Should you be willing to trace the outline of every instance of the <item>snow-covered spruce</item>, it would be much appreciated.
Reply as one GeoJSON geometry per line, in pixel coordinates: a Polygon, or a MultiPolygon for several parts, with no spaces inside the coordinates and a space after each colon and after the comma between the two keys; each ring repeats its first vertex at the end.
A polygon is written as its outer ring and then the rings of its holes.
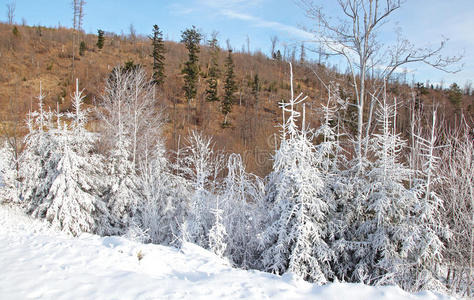
{"type": "Polygon", "coordinates": [[[103,191],[102,157],[90,153],[96,137],[84,128],[87,121],[87,113],[81,110],[83,97],[76,81],[76,90],[72,98],[74,112],[68,115],[72,120],[70,126],[61,120],[62,114],[55,114],[56,122],[55,128],[51,119],[52,114],[44,115],[40,95],[40,113],[33,114],[35,127],[30,122],[30,133],[27,137],[27,143],[26,154],[23,161],[22,175],[25,177],[23,199],[28,207],[28,211],[35,216],[47,219],[53,226],[77,236],[82,232],[106,232],[108,227],[107,212],[105,208],[105,204],[100,197],[103,191]],[[49,120],[45,131],[43,120],[49,120]]]}
{"type": "Polygon", "coordinates": [[[0,203],[6,203],[10,202],[17,203],[19,200],[19,194],[20,182],[18,181],[19,173],[17,169],[18,161],[15,157],[14,153],[9,145],[6,143],[0,150],[0,203]]]}
{"type": "Polygon", "coordinates": [[[262,234],[262,241],[264,250],[262,254],[263,268],[268,271],[279,274],[286,272],[292,272],[305,279],[324,284],[327,280],[323,265],[327,265],[331,257],[330,247],[326,243],[324,239],[327,220],[328,205],[320,196],[323,189],[323,184],[316,160],[315,149],[309,138],[303,122],[303,130],[298,129],[296,121],[300,114],[296,110],[295,106],[306,99],[300,96],[293,98],[293,92],[288,103],[281,103],[283,114],[288,111],[289,117],[282,125],[282,138],[280,146],[274,157],[273,171],[269,176],[265,199],[269,213],[268,226],[262,234]]]}

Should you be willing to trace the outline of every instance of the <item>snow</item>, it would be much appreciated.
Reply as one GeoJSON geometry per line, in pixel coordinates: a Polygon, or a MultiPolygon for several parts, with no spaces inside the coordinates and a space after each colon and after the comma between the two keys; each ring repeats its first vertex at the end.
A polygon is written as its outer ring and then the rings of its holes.
{"type": "Polygon", "coordinates": [[[296,275],[288,274],[280,276],[258,271],[249,271],[232,268],[229,262],[194,244],[185,243],[181,249],[151,244],[142,244],[116,236],[104,237],[88,234],[82,234],[75,238],[52,229],[43,221],[30,218],[17,208],[0,205],[0,299],[234,299],[238,298],[259,299],[414,299],[422,300],[435,299],[451,299],[450,297],[428,292],[410,294],[395,286],[373,287],[361,284],[335,283],[320,286],[299,280],[296,275]]]}

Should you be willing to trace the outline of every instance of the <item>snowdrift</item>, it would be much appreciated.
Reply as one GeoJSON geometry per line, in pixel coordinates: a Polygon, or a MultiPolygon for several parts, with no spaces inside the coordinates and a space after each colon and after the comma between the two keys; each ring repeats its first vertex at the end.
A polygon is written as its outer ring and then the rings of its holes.
{"type": "Polygon", "coordinates": [[[180,249],[150,244],[142,244],[117,236],[103,237],[84,233],[76,239],[53,230],[43,221],[31,219],[18,209],[0,205],[0,299],[234,299],[238,298],[259,299],[414,299],[422,300],[435,299],[453,299],[449,297],[429,292],[409,294],[397,287],[373,287],[360,284],[336,283],[320,286],[299,280],[291,274],[279,276],[257,271],[249,271],[232,268],[228,262],[193,244],[187,243],[180,249]]]}

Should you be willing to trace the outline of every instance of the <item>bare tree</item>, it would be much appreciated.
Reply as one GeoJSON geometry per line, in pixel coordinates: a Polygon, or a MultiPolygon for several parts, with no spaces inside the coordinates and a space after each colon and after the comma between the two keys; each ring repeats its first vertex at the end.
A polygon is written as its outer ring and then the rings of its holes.
{"type": "Polygon", "coordinates": [[[305,51],[305,47],[304,43],[301,43],[300,50],[300,62],[301,64],[305,62],[305,56],[306,58],[305,51]]]}
{"type": "Polygon", "coordinates": [[[464,91],[465,95],[471,95],[472,89],[472,82],[471,80],[467,80],[465,83],[464,87],[464,91]]]}
{"type": "Polygon", "coordinates": [[[73,0],[72,4],[73,8],[73,29],[80,31],[82,30],[83,21],[84,13],[84,5],[86,4],[85,0],[73,0]]]}
{"type": "Polygon", "coordinates": [[[247,33],[246,40],[247,54],[250,54],[250,39],[247,33]]]}
{"type": "Polygon", "coordinates": [[[448,224],[452,233],[451,240],[447,243],[444,256],[446,260],[448,269],[446,279],[446,283],[450,289],[464,296],[471,297],[472,283],[472,274],[474,251],[474,155],[474,143],[470,134],[472,129],[468,125],[465,119],[461,119],[460,125],[453,130],[447,130],[445,127],[444,140],[448,142],[448,147],[442,151],[442,160],[449,163],[441,164],[441,176],[445,179],[440,189],[440,193],[445,200],[444,209],[443,223],[448,224]]]}
{"type": "Polygon", "coordinates": [[[273,58],[275,54],[275,50],[278,42],[278,37],[276,36],[272,36],[271,38],[270,36],[271,46],[271,55],[273,58]]]}
{"type": "Polygon", "coordinates": [[[76,43],[78,42],[79,36],[78,38],[79,31],[81,31],[82,30],[84,11],[85,0],[74,0],[72,1],[73,11],[73,30],[74,28],[73,35],[72,57],[72,72],[71,76],[74,77],[75,57],[75,53],[76,43]]]}
{"type": "Polygon", "coordinates": [[[130,24],[129,29],[129,36],[130,40],[134,43],[136,40],[136,32],[135,28],[133,24],[130,24]]]}
{"type": "Polygon", "coordinates": [[[111,78],[107,81],[104,95],[97,111],[99,117],[103,122],[103,130],[101,140],[102,146],[109,150],[117,146],[124,146],[127,153],[128,158],[132,163],[136,168],[141,158],[146,157],[154,146],[153,142],[158,134],[162,124],[161,112],[157,112],[155,108],[156,101],[153,95],[153,87],[142,68],[138,68],[128,71],[120,67],[115,67],[113,71],[111,78]]]}
{"type": "Polygon", "coordinates": [[[448,71],[448,67],[459,61],[461,57],[442,57],[441,53],[445,46],[446,40],[443,40],[437,48],[418,48],[399,35],[397,41],[394,45],[385,46],[378,37],[378,33],[389,17],[394,12],[400,8],[403,2],[402,0],[337,0],[342,15],[334,19],[325,14],[322,7],[314,4],[313,0],[299,0],[300,5],[305,9],[307,16],[320,24],[316,42],[320,43],[322,50],[327,55],[336,55],[344,57],[349,68],[355,97],[355,105],[357,109],[357,125],[356,136],[354,137],[356,157],[360,164],[367,153],[367,146],[374,104],[375,100],[383,90],[383,81],[388,79],[399,67],[408,63],[422,62],[441,70],[448,71]],[[380,77],[385,79],[377,81],[369,80],[369,75],[381,67],[380,77]],[[372,99],[367,118],[365,118],[366,103],[369,97],[372,99]]]}
{"type": "Polygon", "coordinates": [[[84,6],[86,2],[83,0],[79,0],[78,18],[78,30],[80,31],[82,30],[84,14],[84,6]]]}
{"type": "Polygon", "coordinates": [[[10,1],[10,2],[6,4],[7,10],[7,12],[8,24],[11,25],[13,24],[14,20],[16,6],[16,2],[14,1],[10,1]]]}

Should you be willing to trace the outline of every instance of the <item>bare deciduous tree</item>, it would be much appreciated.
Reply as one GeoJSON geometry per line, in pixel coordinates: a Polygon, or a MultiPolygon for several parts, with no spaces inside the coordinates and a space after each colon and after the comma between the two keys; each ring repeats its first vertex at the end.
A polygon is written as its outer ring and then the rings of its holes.
{"type": "Polygon", "coordinates": [[[6,4],[7,10],[7,14],[8,24],[11,25],[13,24],[14,20],[16,6],[16,2],[14,1],[12,1],[6,4]]]}
{"type": "Polygon", "coordinates": [[[402,65],[415,62],[422,62],[441,70],[447,71],[450,66],[459,61],[461,57],[442,57],[441,53],[445,46],[446,40],[443,40],[437,48],[418,48],[398,34],[397,42],[393,45],[384,45],[378,37],[379,31],[393,13],[401,7],[403,0],[337,0],[342,15],[336,18],[332,18],[326,14],[321,6],[315,5],[313,0],[299,0],[300,5],[305,9],[307,16],[320,24],[316,42],[320,43],[326,55],[336,55],[344,57],[348,66],[351,75],[357,113],[357,127],[355,139],[355,154],[360,164],[367,151],[367,144],[370,131],[374,101],[383,90],[383,80],[376,82],[369,79],[369,75],[381,69],[380,76],[386,80],[402,65]],[[371,100],[368,117],[365,116],[366,104],[370,96],[371,100]]]}
{"type": "Polygon", "coordinates": [[[468,125],[466,121],[462,119],[459,126],[453,130],[445,130],[444,134],[444,140],[448,141],[448,147],[442,153],[442,160],[449,163],[441,164],[441,175],[444,179],[444,183],[441,187],[441,194],[445,200],[444,209],[443,223],[449,225],[452,233],[451,239],[446,246],[446,250],[444,255],[448,265],[448,272],[446,278],[446,285],[454,291],[465,296],[471,296],[472,282],[472,274],[474,251],[474,154],[474,143],[470,134],[472,129],[468,125]]]}
{"type": "Polygon", "coordinates": [[[276,36],[272,36],[271,38],[270,36],[271,46],[271,56],[273,57],[275,53],[275,51],[278,41],[278,37],[276,36]]]}
{"type": "Polygon", "coordinates": [[[102,141],[104,148],[111,149],[117,145],[126,145],[126,150],[128,154],[128,158],[132,163],[134,167],[138,167],[138,163],[154,146],[155,137],[159,134],[162,120],[160,112],[156,112],[155,105],[156,102],[153,96],[153,86],[147,78],[145,71],[141,68],[127,71],[120,67],[115,67],[111,77],[107,82],[98,113],[99,117],[103,122],[102,141]]]}
{"type": "Polygon", "coordinates": [[[85,0],[73,0],[72,4],[73,8],[73,28],[78,31],[82,30],[83,21],[84,13],[84,5],[86,4],[85,0]]]}

